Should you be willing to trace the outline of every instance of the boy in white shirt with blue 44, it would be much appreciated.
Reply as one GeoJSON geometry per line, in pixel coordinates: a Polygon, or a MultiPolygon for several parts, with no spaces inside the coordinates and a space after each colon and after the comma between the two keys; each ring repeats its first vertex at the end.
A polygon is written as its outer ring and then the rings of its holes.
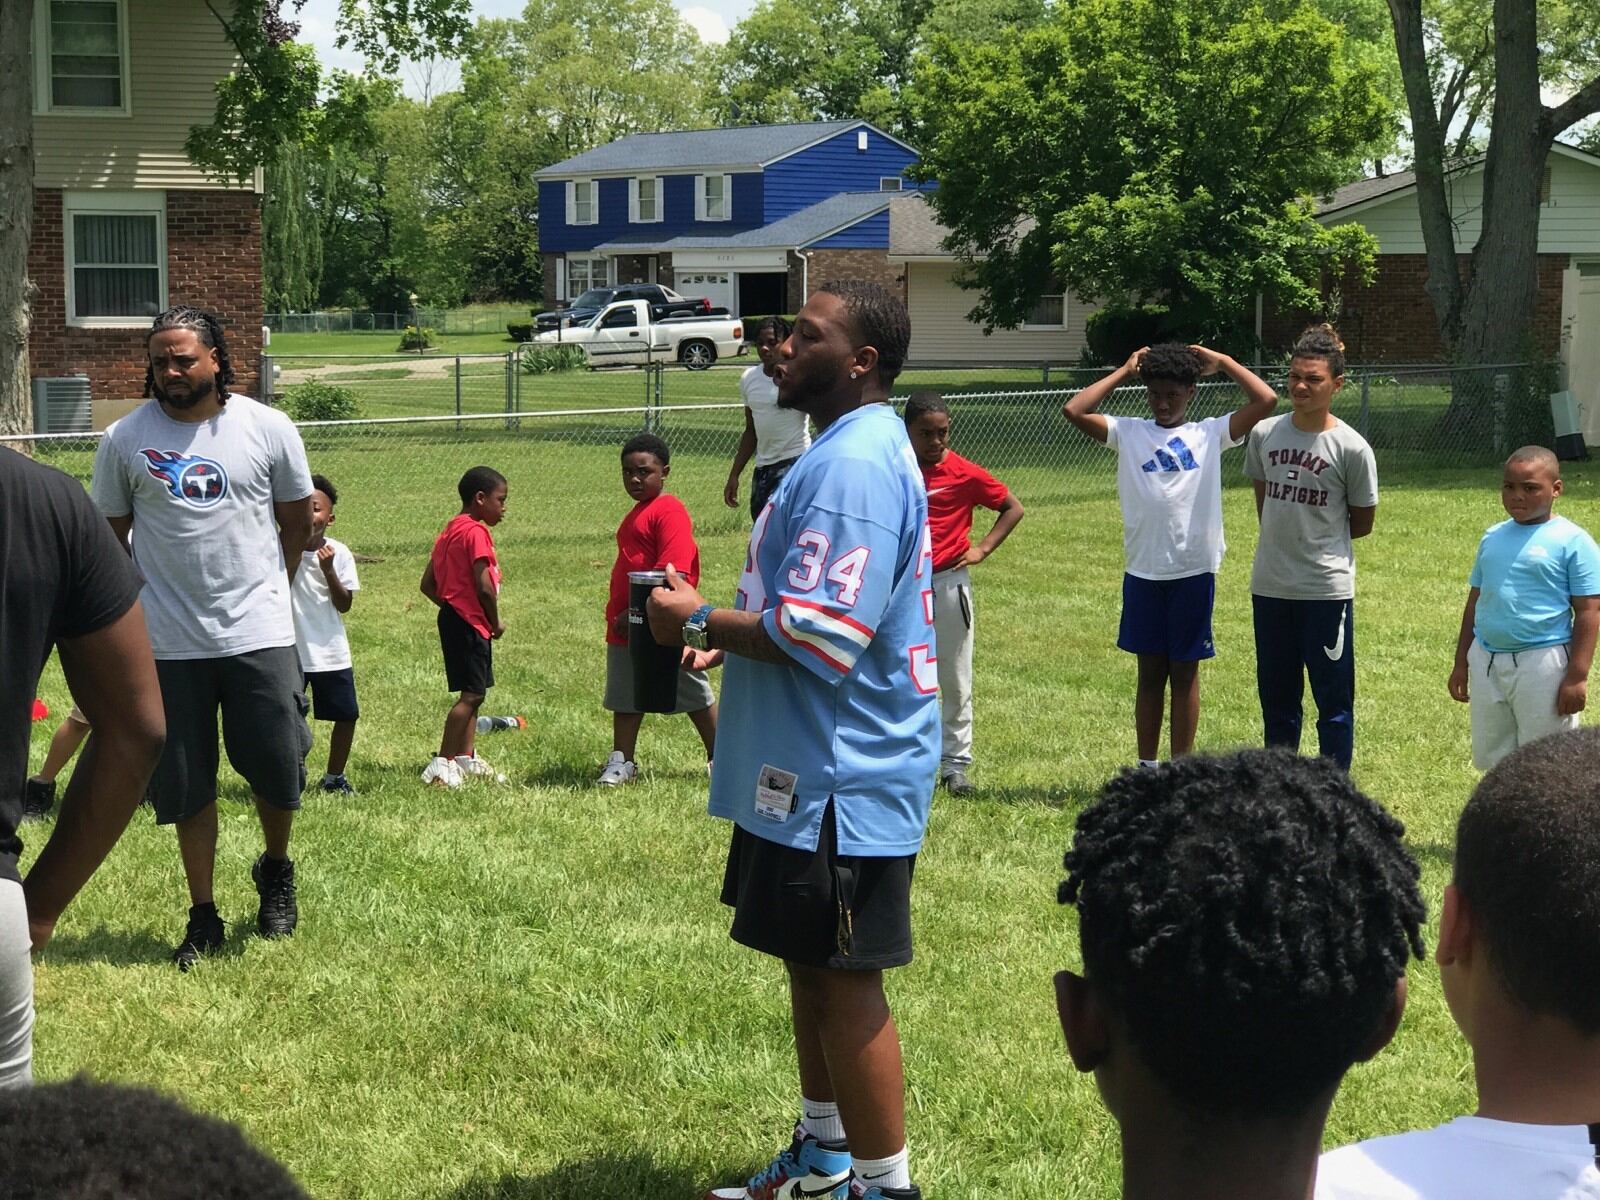
{"type": "Polygon", "coordinates": [[[1470,702],[1473,763],[1486,771],[1519,746],[1556,731],[1576,728],[1586,701],[1587,680],[1600,627],[1600,552],[1588,532],[1552,512],[1562,489],[1557,458],[1545,447],[1527,446],[1514,452],[1505,465],[1500,498],[1511,519],[1490,527],[1481,540],[1469,580],[1470,585],[1448,688],[1455,701],[1470,702]]]}

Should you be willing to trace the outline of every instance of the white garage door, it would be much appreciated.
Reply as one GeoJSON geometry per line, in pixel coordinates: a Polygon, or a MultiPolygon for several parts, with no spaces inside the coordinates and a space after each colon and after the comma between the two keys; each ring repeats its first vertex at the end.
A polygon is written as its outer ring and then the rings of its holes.
{"type": "Polygon", "coordinates": [[[675,290],[687,298],[694,299],[705,297],[709,299],[713,307],[720,307],[732,310],[734,301],[733,275],[729,272],[707,272],[689,271],[675,274],[675,290]]]}

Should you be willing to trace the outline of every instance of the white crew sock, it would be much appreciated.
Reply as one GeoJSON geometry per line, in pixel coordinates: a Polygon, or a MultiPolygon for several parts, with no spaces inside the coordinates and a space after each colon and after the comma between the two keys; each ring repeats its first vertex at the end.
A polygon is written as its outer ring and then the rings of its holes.
{"type": "Polygon", "coordinates": [[[1160,760],[1151,760],[1139,759],[1138,764],[1140,768],[1154,768],[1160,766],[1160,760]]]}
{"type": "Polygon", "coordinates": [[[898,1153],[888,1158],[876,1160],[867,1160],[852,1156],[852,1167],[855,1178],[869,1186],[904,1189],[912,1186],[908,1164],[908,1150],[903,1147],[898,1153]]]}
{"type": "Polygon", "coordinates": [[[802,1124],[806,1131],[820,1141],[831,1142],[844,1142],[845,1134],[837,1104],[833,1102],[823,1102],[802,1097],[802,1124]]]}

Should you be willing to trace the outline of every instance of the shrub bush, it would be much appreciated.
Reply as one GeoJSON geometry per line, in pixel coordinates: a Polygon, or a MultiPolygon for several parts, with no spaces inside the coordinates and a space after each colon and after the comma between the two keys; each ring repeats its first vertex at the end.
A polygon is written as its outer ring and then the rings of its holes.
{"type": "Polygon", "coordinates": [[[534,324],[530,323],[509,323],[506,330],[512,341],[519,343],[531,342],[533,336],[534,324]]]}
{"type": "Polygon", "coordinates": [[[568,371],[586,366],[588,359],[580,346],[569,344],[544,345],[522,352],[521,357],[522,369],[527,373],[535,375],[568,371]]]}
{"type": "Polygon", "coordinates": [[[1158,305],[1112,305],[1091,314],[1085,322],[1086,349],[1084,355],[1084,366],[1121,366],[1135,350],[1170,339],[1174,328],[1168,308],[1158,305]]]}
{"type": "Polygon", "coordinates": [[[437,335],[433,328],[407,325],[402,334],[399,346],[399,351],[419,351],[427,349],[433,346],[437,335]]]}
{"type": "Polygon", "coordinates": [[[314,380],[310,380],[288,389],[284,394],[283,408],[293,420],[300,421],[357,419],[363,415],[361,407],[354,393],[350,389],[314,380]]]}

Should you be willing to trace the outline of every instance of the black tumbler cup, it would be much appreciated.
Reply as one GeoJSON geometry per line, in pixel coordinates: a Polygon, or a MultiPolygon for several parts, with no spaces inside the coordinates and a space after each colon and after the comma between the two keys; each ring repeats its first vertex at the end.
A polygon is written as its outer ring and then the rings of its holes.
{"type": "Polygon", "coordinates": [[[633,705],[639,712],[670,713],[676,709],[679,671],[682,647],[659,645],[652,635],[646,615],[646,603],[651,592],[666,583],[665,571],[660,570],[629,572],[630,596],[628,615],[630,656],[633,670],[633,705]]]}

